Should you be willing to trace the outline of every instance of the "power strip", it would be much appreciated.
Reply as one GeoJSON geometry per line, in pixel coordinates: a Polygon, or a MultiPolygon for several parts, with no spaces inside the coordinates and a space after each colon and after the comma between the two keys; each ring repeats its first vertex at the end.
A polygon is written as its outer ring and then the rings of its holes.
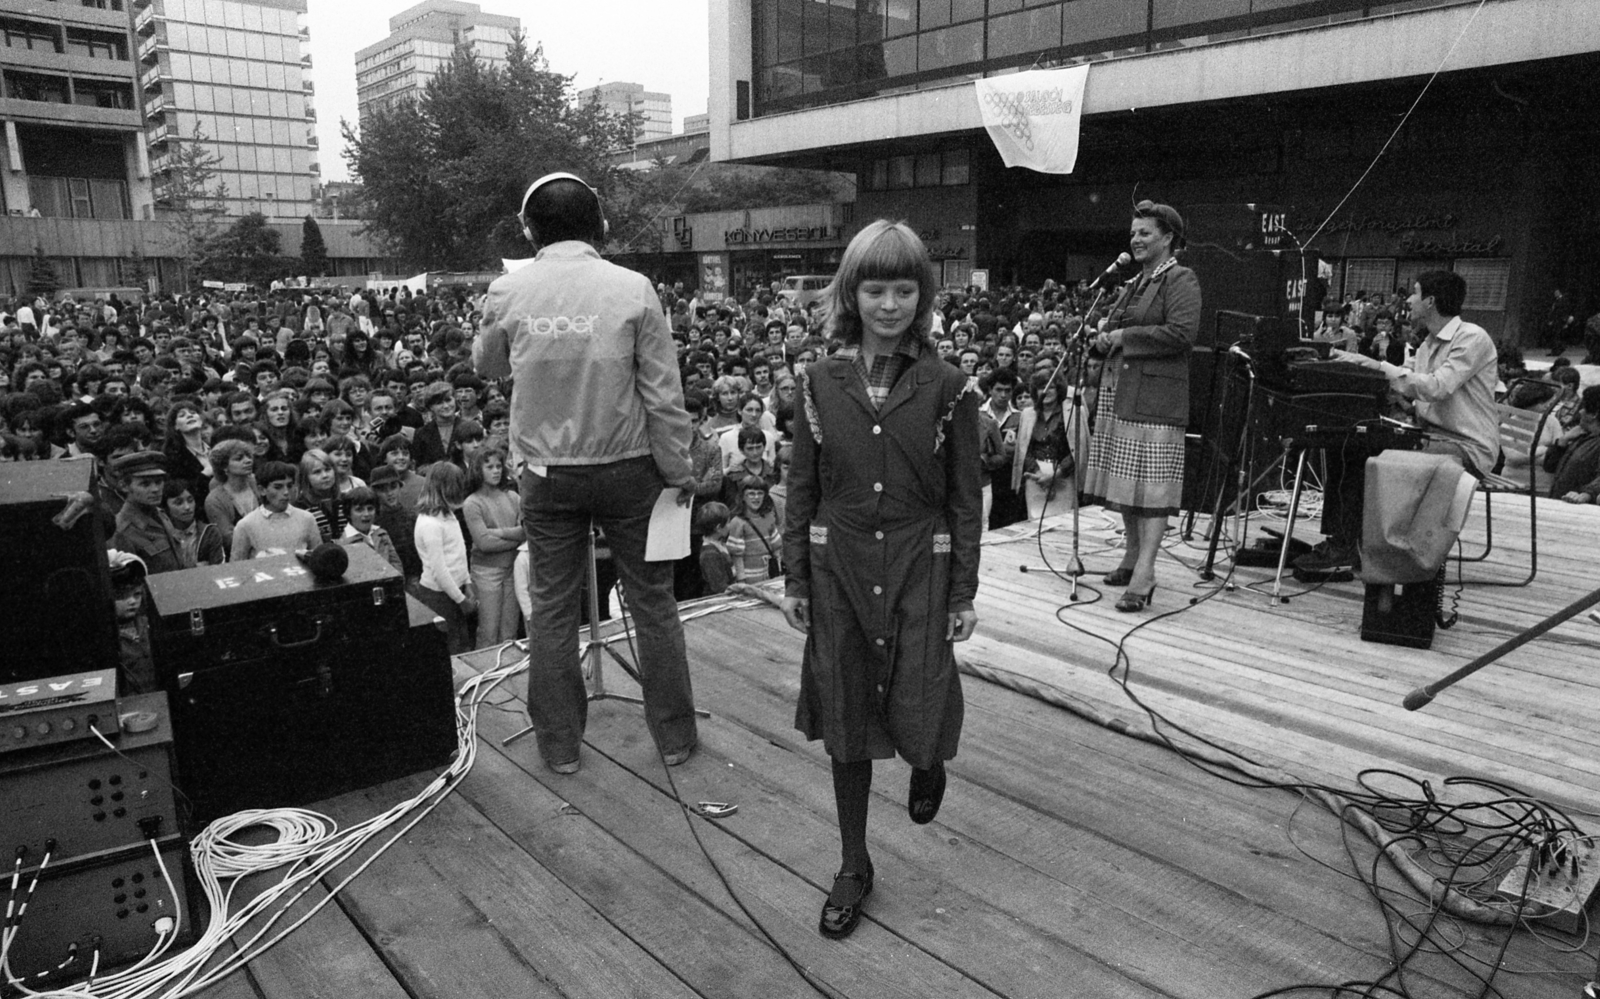
{"type": "Polygon", "coordinates": [[[1499,897],[1514,904],[1525,898],[1524,917],[1569,933],[1581,933],[1585,924],[1584,911],[1595,897],[1600,881],[1600,854],[1594,836],[1569,840],[1570,858],[1558,866],[1548,862],[1529,871],[1529,850],[1520,851],[1512,868],[1503,879],[1496,892],[1499,897]]]}

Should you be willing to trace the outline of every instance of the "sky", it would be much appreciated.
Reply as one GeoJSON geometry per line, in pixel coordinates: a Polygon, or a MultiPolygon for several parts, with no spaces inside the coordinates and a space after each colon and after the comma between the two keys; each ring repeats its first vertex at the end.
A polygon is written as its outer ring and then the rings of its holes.
{"type": "MultiPolygon", "coordinates": [[[[574,77],[574,89],[583,89],[601,82],[622,81],[642,84],[646,90],[672,94],[675,131],[681,129],[684,116],[706,112],[708,85],[708,0],[477,0],[484,12],[519,17],[530,50],[542,42],[550,70],[574,77]]],[[[308,0],[307,22],[310,32],[321,176],[326,180],[348,180],[339,125],[341,117],[357,123],[355,52],[388,36],[388,18],[414,5],[415,0],[308,0]]]]}

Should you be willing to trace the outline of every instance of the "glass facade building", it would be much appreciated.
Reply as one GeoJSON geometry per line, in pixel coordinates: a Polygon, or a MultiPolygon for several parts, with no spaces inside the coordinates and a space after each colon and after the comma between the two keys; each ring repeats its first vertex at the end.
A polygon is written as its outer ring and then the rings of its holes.
{"type": "Polygon", "coordinates": [[[517,18],[483,13],[478,5],[457,0],[427,0],[389,19],[390,36],[356,52],[357,95],[359,115],[364,117],[375,108],[388,106],[399,100],[414,98],[452,59],[457,46],[465,46],[487,65],[503,67],[521,24],[517,18]]]}
{"type": "Polygon", "coordinates": [[[752,0],[754,115],[758,116],[935,86],[1011,70],[1058,67],[1088,61],[1229,41],[1243,37],[1469,2],[1474,0],[1124,0],[752,0]]]}
{"type": "Polygon", "coordinates": [[[319,171],[308,30],[301,24],[306,0],[144,0],[136,3],[135,28],[141,65],[140,80],[158,202],[173,143],[202,133],[205,147],[220,158],[215,182],[227,188],[221,205],[228,216],[259,212],[270,217],[299,218],[314,211],[319,171]]]}

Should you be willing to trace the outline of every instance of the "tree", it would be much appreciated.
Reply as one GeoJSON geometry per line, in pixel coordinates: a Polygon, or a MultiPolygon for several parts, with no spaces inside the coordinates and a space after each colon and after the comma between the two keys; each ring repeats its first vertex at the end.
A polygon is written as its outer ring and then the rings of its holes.
{"type": "Polygon", "coordinates": [[[217,170],[223,159],[208,149],[203,131],[196,125],[191,138],[183,139],[175,136],[168,140],[169,150],[156,171],[155,193],[159,219],[165,222],[168,234],[167,247],[184,264],[182,282],[186,290],[189,274],[199,265],[203,246],[217,235],[223,199],[228,195],[226,185],[217,182],[217,170]]]}
{"type": "Polygon", "coordinates": [[[329,260],[326,245],[318,224],[313,216],[308,214],[303,221],[302,228],[301,258],[303,272],[308,276],[323,276],[328,272],[329,260]]]}
{"type": "Polygon", "coordinates": [[[582,176],[603,194],[614,232],[625,230],[643,220],[624,196],[631,177],[609,163],[608,151],[632,144],[635,116],[614,114],[593,103],[578,105],[573,102],[571,77],[551,72],[540,48],[529,53],[520,34],[514,39],[504,69],[483,64],[468,48],[458,48],[450,64],[431,80],[419,97],[369,114],[358,135],[347,121],[341,124],[349,170],[362,181],[366,231],[380,237],[391,254],[417,269],[475,270],[490,265],[502,256],[527,256],[529,248],[513,216],[528,183],[546,173],[563,169],[582,176]]]}
{"type": "Polygon", "coordinates": [[[129,256],[123,259],[121,278],[124,283],[144,289],[148,289],[148,282],[153,273],[148,259],[140,248],[135,247],[129,256]]]}
{"type": "Polygon", "coordinates": [[[30,265],[28,288],[28,295],[50,299],[61,287],[61,283],[53,264],[45,255],[42,247],[37,247],[30,265]]]}
{"type": "Polygon", "coordinates": [[[256,212],[239,218],[229,227],[204,242],[200,248],[196,274],[206,279],[263,285],[287,275],[297,261],[280,255],[281,234],[269,225],[264,214],[256,212]]]}

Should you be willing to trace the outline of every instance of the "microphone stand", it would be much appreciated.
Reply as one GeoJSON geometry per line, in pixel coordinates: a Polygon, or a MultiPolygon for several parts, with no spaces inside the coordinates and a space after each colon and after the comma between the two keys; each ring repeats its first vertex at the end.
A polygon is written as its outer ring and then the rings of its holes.
{"type": "MultiPolygon", "coordinates": [[[[1248,378],[1246,403],[1240,422],[1239,434],[1229,454],[1229,461],[1213,507],[1207,547],[1207,555],[1199,574],[1201,579],[1209,581],[1215,578],[1214,565],[1219,544],[1228,491],[1226,483],[1228,472],[1238,470],[1234,497],[1236,544],[1242,544],[1247,529],[1249,482],[1252,465],[1253,436],[1251,429],[1257,374],[1253,359],[1244,356],[1245,368],[1248,378]]],[[[1224,384],[1223,399],[1218,413],[1226,413],[1228,400],[1234,379],[1230,375],[1224,384]]],[[[1226,356],[1236,356],[1231,349],[1226,356]]]]}
{"type": "MultiPolygon", "coordinates": [[[[1053,370],[1047,384],[1054,384],[1064,364],[1076,353],[1077,358],[1075,382],[1070,414],[1064,418],[1064,429],[1070,451],[1078,438],[1078,428],[1083,425],[1083,392],[1090,346],[1089,321],[1105,295],[1106,289],[1103,282],[1085,315],[1085,320],[1076,335],[1063,345],[1062,356],[1053,370]]],[[[1080,522],[1081,492],[1078,488],[1079,462],[1088,456],[1073,453],[1074,466],[1071,476],[1074,492],[1072,508],[1072,549],[1071,560],[1067,573],[1070,578],[1069,602],[1077,602],[1079,580],[1086,572],[1080,556],[1080,522]]],[[[1059,482],[1058,473],[1046,491],[1044,504],[1040,512],[1040,530],[1042,530],[1044,512],[1059,482]]],[[[1061,390],[1057,386],[1058,399],[1061,390]]]]}

